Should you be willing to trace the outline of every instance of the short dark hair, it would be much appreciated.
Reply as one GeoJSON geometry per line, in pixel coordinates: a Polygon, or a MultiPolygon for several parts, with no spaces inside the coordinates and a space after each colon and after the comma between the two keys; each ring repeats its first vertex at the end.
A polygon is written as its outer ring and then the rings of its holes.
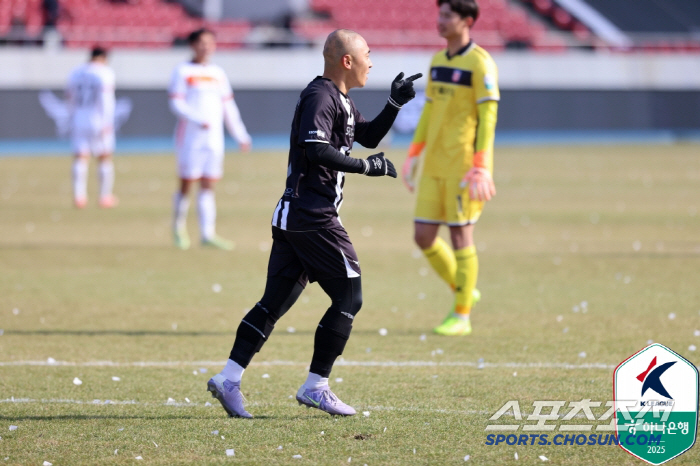
{"type": "Polygon", "coordinates": [[[194,31],[193,31],[188,35],[187,40],[188,44],[192,45],[193,44],[197,42],[198,42],[202,35],[207,34],[211,34],[212,36],[216,36],[212,30],[205,28],[200,28],[194,31]]]}
{"type": "Polygon", "coordinates": [[[100,57],[107,57],[108,53],[106,49],[100,46],[97,46],[93,47],[90,54],[90,58],[93,59],[100,57]]]}
{"type": "Polygon", "coordinates": [[[437,5],[439,8],[442,4],[446,4],[450,5],[450,9],[454,12],[460,15],[461,19],[462,18],[472,17],[476,21],[479,15],[479,8],[476,0],[437,0],[437,5]]]}

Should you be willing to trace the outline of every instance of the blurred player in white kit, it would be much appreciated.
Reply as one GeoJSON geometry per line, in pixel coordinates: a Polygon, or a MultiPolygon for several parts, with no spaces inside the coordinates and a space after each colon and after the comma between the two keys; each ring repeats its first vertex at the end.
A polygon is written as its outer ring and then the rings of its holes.
{"type": "Polygon", "coordinates": [[[118,199],[113,195],[114,169],[112,158],[115,143],[114,126],[115,92],[115,76],[113,70],[107,66],[107,51],[99,46],[92,49],[89,62],[78,67],[70,75],[66,92],[70,117],[72,147],[75,157],[72,169],[74,203],[77,208],[84,208],[87,203],[87,176],[90,153],[99,159],[100,194],[99,201],[100,207],[107,208],[115,207],[118,199]]]}
{"type": "Polygon", "coordinates": [[[205,29],[199,29],[189,35],[188,42],[193,51],[193,60],[179,64],[172,75],[169,90],[170,108],[178,118],[175,134],[175,140],[180,186],[174,197],[174,239],[177,247],[184,250],[190,248],[190,241],[186,226],[186,219],[189,206],[189,193],[193,184],[199,180],[200,186],[197,201],[202,245],[227,250],[233,249],[233,244],[216,234],[216,208],[214,190],[215,182],[222,178],[224,153],[224,124],[244,152],[250,151],[251,138],[246,129],[234,100],[229,81],[223,69],[209,61],[216,48],[215,34],[205,29]]]}

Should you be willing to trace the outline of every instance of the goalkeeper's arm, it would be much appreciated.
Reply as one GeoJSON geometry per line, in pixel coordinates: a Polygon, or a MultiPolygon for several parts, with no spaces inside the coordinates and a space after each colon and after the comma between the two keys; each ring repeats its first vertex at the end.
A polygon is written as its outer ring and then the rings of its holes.
{"type": "Polygon", "coordinates": [[[485,201],[489,200],[497,193],[492,179],[493,165],[493,150],[498,105],[497,101],[490,100],[478,104],[478,119],[476,139],[477,143],[474,154],[472,167],[463,178],[461,185],[464,187],[469,186],[470,199],[485,201]]]}

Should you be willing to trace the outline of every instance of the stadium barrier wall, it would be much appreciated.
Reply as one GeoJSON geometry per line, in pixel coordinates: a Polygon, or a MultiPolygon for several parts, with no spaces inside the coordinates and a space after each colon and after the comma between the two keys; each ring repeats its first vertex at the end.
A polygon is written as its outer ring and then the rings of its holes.
{"type": "MultiPolygon", "coordinates": [[[[693,54],[617,54],[574,52],[558,54],[520,53],[505,52],[493,55],[499,67],[499,78],[502,94],[498,125],[501,130],[656,129],[700,129],[700,60],[693,54]]],[[[224,67],[230,79],[245,122],[251,133],[286,133],[289,129],[298,94],[313,77],[321,73],[323,65],[320,50],[256,50],[220,51],[214,61],[224,67]]],[[[0,48],[0,139],[45,138],[55,136],[55,125],[45,114],[38,101],[38,91],[50,89],[60,93],[71,70],[87,59],[87,50],[46,51],[41,49],[0,48]]],[[[109,60],[117,75],[117,96],[130,97],[134,105],[131,116],[122,129],[123,136],[166,136],[172,133],[175,121],[168,109],[166,90],[172,69],[189,56],[188,50],[176,48],[171,50],[114,50],[109,60]]],[[[390,82],[399,71],[426,73],[432,52],[379,52],[372,52],[373,67],[366,88],[350,92],[361,112],[368,117],[374,116],[385,104],[390,82]]]]}

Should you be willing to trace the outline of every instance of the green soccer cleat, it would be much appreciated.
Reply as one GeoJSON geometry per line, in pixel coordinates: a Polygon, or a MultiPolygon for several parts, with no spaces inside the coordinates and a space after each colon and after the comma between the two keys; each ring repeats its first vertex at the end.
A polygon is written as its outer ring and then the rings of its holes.
{"type": "Polygon", "coordinates": [[[214,248],[227,251],[230,251],[234,249],[235,245],[234,243],[221,237],[215,235],[212,238],[206,239],[203,238],[201,242],[202,246],[214,248]]]}
{"type": "Polygon", "coordinates": [[[439,335],[450,336],[458,336],[471,334],[472,330],[470,321],[468,315],[466,319],[459,317],[454,314],[450,314],[439,326],[434,328],[433,332],[439,335]]]}
{"type": "Polygon", "coordinates": [[[185,250],[189,249],[191,244],[189,236],[186,229],[177,229],[173,231],[175,245],[178,249],[185,250]]]}

